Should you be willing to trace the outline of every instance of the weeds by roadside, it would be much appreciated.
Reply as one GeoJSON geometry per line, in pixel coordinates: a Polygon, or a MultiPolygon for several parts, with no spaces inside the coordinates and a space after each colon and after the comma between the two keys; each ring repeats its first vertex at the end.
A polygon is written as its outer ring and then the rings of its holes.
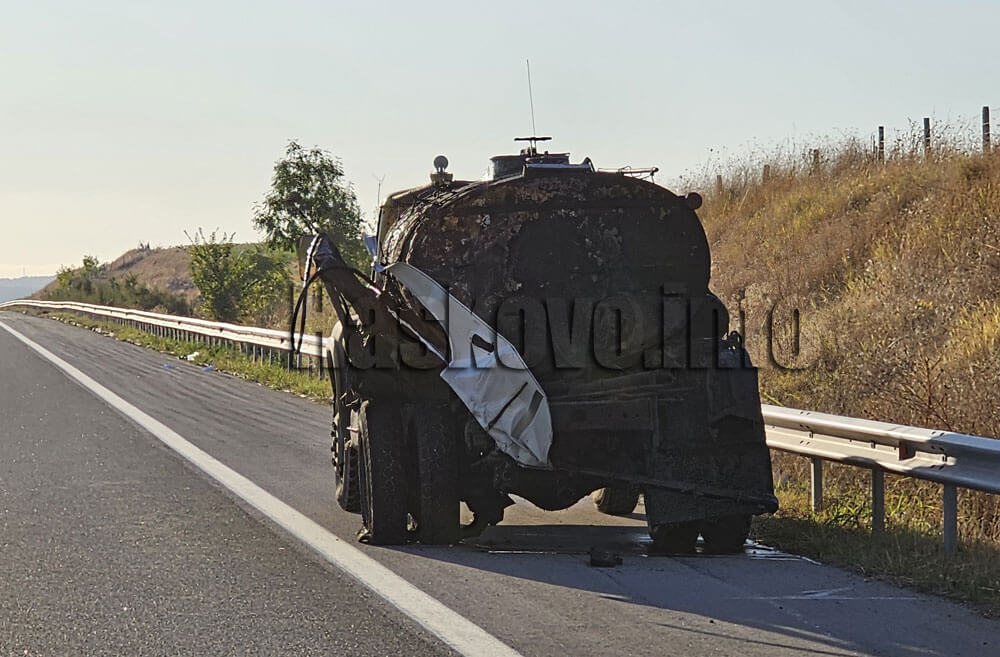
{"type": "Polygon", "coordinates": [[[223,346],[211,346],[198,342],[178,340],[156,336],[131,327],[99,321],[69,313],[42,313],[51,318],[95,331],[104,335],[186,360],[202,366],[212,365],[219,371],[277,390],[289,392],[320,403],[329,403],[331,398],[331,386],[329,380],[322,380],[303,371],[289,371],[280,363],[257,362],[235,349],[223,346]]]}
{"type": "MultiPolygon", "coordinates": [[[[1000,436],[1000,408],[995,402],[1000,382],[1000,149],[985,153],[961,130],[937,125],[933,152],[925,155],[919,130],[888,145],[884,163],[861,139],[821,140],[808,148],[758,152],[719,171],[705,171],[693,185],[705,191],[701,215],[712,247],[712,288],[734,311],[743,310],[751,355],[761,365],[761,398],[767,403],[980,435],[1000,436]],[[774,302],[801,310],[801,346],[811,367],[794,372],[768,366],[767,343],[752,338],[766,334],[761,326],[774,302]]],[[[886,476],[886,533],[872,536],[869,472],[861,468],[828,466],[825,477],[825,511],[813,514],[809,505],[809,473],[806,459],[774,453],[774,472],[781,509],[777,515],[755,521],[757,536],[765,544],[976,604],[990,614],[1000,615],[1000,496],[961,490],[959,502],[960,553],[947,555],[941,547],[941,486],[892,476],[886,476]]]]}
{"type": "Polygon", "coordinates": [[[881,579],[900,585],[970,603],[989,616],[1000,617],[1000,548],[991,541],[965,540],[959,553],[944,552],[939,531],[920,522],[908,521],[905,517],[914,505],[927,507],[927,501],[901,491],[887,492],[887,526],[884,532],[872,532],[870,525],[871,502],[867,493],[845,480],[844,485],[825,492],[825,508],[816,514],[811,510],[809,490],[800,479],[778,487],[777,493],[781,506],[777,515],[756,517],[752,529],[755,540],[784,551],[813,558],[823,563],[844,567],[863,576],[881,579]]]}

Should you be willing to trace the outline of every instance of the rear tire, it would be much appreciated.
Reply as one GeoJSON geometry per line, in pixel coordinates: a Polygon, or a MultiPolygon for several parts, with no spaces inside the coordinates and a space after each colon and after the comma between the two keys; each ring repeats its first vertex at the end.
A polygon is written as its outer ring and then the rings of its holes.
{"type": "Polygon", "coordinates": [[[408,536],[407,525],[406,488],[404,461],[405,453],[399,409],[392,403],[367,401],[360,409],[359,455],[360,503],[363,526],[359,539],[370,544],[383,545],[406,544],[408,536]]]}
{"type": "Polygon", "coordinates": [[[591,495],[593,501],[598,511],[610,515],[628,515],[634,511],[638,503],[640,492],[638,486],[631,484],[615,484],[594,491],[591,495]]]}
{"type": "Polygon", "coordinates": [[[334,463],[335,487],[336,501],[343,510],[352,513],[360,513],[361,507],[360,479],[359,475],[360,461],[358,443],[352,439],[345,444],[345,463],[341,465],[334,463]]]}
{"type": "Polygon", "coordinates": [[[650,527],[650,535],[653,541],[652,552],[658,554],[691,554],[695,552],[696,544],[699,531],[698,522],[689,522],[666,523],[650,527]]]}
{"type": "Polygon", "coordinates": [[[458,542],[461,538],[458,462],[458,444],[448,407],[444,405],[436,405],[418,412],[413,419],[417,456],[420,506],[417,515],[417,536],[420,542],[426,544],[446,545],[458,542]]]}
{"type": "Polygon", "coordinates": [[[700,523],[700,531],[705,543],[705,551],[712,554],[734,554],[742,552],[749,533],[752,516],[748,515],[733,515],[705,520],[700,523]]]}

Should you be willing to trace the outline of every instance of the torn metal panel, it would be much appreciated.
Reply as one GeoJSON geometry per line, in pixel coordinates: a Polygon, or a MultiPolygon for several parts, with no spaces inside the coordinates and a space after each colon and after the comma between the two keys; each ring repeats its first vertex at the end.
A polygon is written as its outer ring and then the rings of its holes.
{"type": "Polygon", "coordinates": [[[494,440],[500,449],[524,466],[550,468],[548,454],[552,439],[552,427],[548,403],[544,392],[513,345],[492,327],[459,302],[435,281],[415,267],[406,263],[395,263],[386,267],[385,271],[397,279],[447,330],[451,357],[441,376],[466,406],[480,425],[494,440]]]}

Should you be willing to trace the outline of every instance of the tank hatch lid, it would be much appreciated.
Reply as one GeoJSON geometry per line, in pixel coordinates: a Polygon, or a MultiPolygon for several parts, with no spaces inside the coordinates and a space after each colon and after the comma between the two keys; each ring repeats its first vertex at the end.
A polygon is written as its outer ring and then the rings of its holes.
{"type": "Polygon", "coordinates": [[[594,172],[595,168],[589,158],[585,158],[582,162],[575,164],[570,163],[569,153],[538,153],[534,146],[522,149],[519,155],[499,155],[491,158],[492,180],[525,174],[535,171],[573,171],[594,172]]]}

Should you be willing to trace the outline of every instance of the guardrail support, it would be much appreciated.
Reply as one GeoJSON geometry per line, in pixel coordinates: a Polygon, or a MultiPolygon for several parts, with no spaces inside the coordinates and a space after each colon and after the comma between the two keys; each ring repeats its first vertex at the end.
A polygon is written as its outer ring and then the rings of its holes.
{"type": "Polygon", "coordinates": [[[872,506],[872,532],[883,532],[885,528],[885,501],[884,472],[876,468],[871,470],[872,506]]]}
{"type": "Polygon", "coordinates": [[[956,552],[958,548],[957,486],[950,484],[943,484],[943,538],[944,548],[946,552],[956,552]]]}
{"type": "MultiPolygon", "coordinates": [[[[317,349],[317,364],[318,378],[323,381],[324,378],[324,365],[325,365],[323,341],[324,336],[322,331],[317,331],[315,335],[318,342],[317,349]]],[[[317,298],[321,298],[320,294],[317,298]]]]}
{"type": "Polygon", "coordinates": [[[811,460],[810,474],[811,472],[811,506],[813,512],[820,512],[823,507],[823,459],[813,457],[811,460]]]}

